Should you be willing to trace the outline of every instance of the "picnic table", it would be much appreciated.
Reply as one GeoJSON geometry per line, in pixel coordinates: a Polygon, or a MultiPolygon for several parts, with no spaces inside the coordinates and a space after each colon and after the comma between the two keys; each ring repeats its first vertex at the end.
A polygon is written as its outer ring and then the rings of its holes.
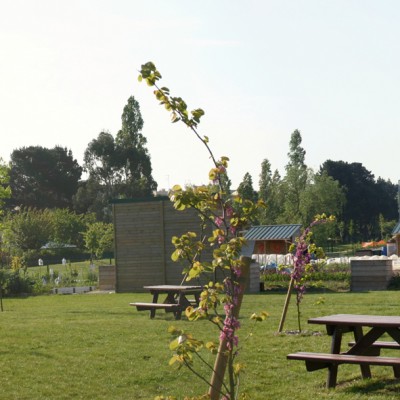
{"type": "Polygon", "coordinates": [[[357,364],[361,367],[362,378],[371,378],[370,365],[379,365],[392,367],[396,378],[400,378],[400,357],[386,357],[380,356],[381,349],[400,349],[400,316],[361,315],[349,314],[337,314],[328,316],[313,318],[309,319],[307,323],[316,324],[321,324],[326,326],[327,334],[332,337],[330,353],[316,353],[300,352],[287,355],[287,359],[301,360],[305,361],[307,370],[312,371],[324,368],[328,368],[327,388],[336,387],[337,378],[338,365],[343,364],[357,364]],[[349,342],[347,351],[341,352],[342,340],[342,333],[353,332],[354,340],[349,342]],[[378,341],[385,334],[389,335],[394,341],[378,341]]]}
{"type": "Polygon", "coordinates": [[[167,312],[172,312],[176,319],[180,319],[183,311],[188,307],[193,305],[198,307],[200,300],[200,294],[203,290],[202,286],[174,285],[156,285],[152,286],[144,286],[144,289],[148,290],[153,296],[152,302],[148,303],[135,302],[130,304],[131,306],[135,306],[138,311],[150,311],[150,318],[154,318],[157,309],[163,309],[167,312]],[[158,302],[160,294],[166,294],[166,296],[162,303],[158,302]],[[193,298],[189,300],[188,295],[193,296],[193,298]]]}

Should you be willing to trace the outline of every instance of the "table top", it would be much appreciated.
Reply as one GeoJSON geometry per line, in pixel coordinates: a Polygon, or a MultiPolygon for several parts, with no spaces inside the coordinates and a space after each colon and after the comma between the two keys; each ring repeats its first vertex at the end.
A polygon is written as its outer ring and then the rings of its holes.
{"type": "Polygon", "coordinates": [[[309,318],[308,323],[329,325],[344,326],[349,326],[390,327],[400,327],[400,316],[393,316],[371,315],[345,314],[335,314],[337,315],[332,315],[314,318],[309,318]]]}
{"type": "Polygon", "coordinates": [[[179,292],[190,291],[201,291],[203,290],[202,286],[198,286],[180,285],[154,285],[152,286],[144,286],[144,290],[145,289],[152,291],[158,291],[162,292],[169,291],[179,292]]]}

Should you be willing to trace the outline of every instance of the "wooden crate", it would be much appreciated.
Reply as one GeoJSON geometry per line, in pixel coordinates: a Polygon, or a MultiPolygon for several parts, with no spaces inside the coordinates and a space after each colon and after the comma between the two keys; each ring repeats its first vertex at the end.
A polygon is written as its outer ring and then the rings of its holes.
{"type": "Polygon", "coordinates": [[[390,280],[393,275],[392,260],[388,259],[361,259],[359,260],[351,260],[351,291],[385,290],[386,290],[390,280]]]}
{"type": "Polygon", "coordinates": [[[106,266],[99,266],[99,290],[115,290],[116,276],[116,267],[113,265],[108,265],[106,266]]]}
{"type": "Polygon", "coordinates": [[[246,293],[256,293],[260,292],[260,267],[259,263],[255,262],[251,262],[250,267],[249,278],[247,284],[246,293]]]}

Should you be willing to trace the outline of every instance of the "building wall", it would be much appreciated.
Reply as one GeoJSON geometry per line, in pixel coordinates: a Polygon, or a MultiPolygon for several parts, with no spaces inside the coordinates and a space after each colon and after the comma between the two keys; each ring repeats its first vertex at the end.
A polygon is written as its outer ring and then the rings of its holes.
{"type": "Polygon", "coordinates": [[[183,277],[182,272],[183,264],[172,262],[171,257],[174,247],[171,242],[173,236],[178,236],[190,230],[199,234],[200,227],[199,220],[194,210],[190,209],[183,211],[176,211],[169,199],[164,197],[138,201],[117,202],[113,204],[113,211],[115,242],[116,279],[116,292],[122,292],[141,291],[145,285],[166,284],[180,284],[183,277]]]}
{"type": "Polygon", "coordinates": [[[257,240],[255,250],[256,250],[256,254],[286,254],[288,251],[288,247],[287,243],[283,240],[257,240]]]}

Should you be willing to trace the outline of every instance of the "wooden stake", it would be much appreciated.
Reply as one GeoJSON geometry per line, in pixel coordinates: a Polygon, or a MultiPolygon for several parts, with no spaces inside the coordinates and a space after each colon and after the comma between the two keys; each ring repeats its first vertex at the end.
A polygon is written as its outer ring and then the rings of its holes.
{"type": "Polygon", "coordinates": [[[292,290],[294,285],[294,281],[293,277],[292,277],[289,285],[283,310],[279,326],[278,331],[280,333],[282,332],[283,326],[285,321],[288,308],[291,296],[292,290]]]}

